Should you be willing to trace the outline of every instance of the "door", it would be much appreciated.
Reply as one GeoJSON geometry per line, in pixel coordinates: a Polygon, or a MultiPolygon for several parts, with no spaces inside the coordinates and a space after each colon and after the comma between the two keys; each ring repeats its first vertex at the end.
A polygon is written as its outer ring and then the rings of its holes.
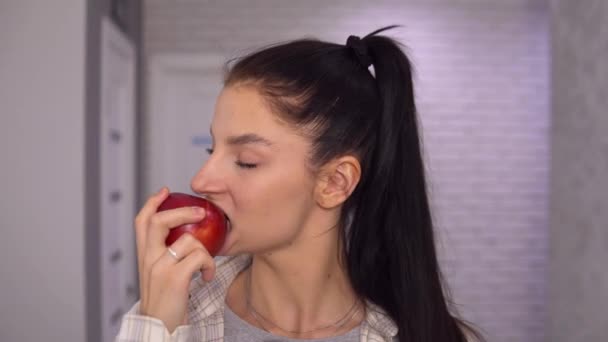
{"type": "Polygon", "coordinates": [[[206,148],[212,144],[209,131],[216,99],[222,87],[222,64],[225,60],[218,56],[199,54],[154,55],[149,59],[146,122],[144,145],[144,157],[145,197],[157,191],[163,186],[168,186],[171,191],[190,193],[190,180],[207,159],[206,148]]]}
{"type": "Polygon", "coordinates": [[[101,293],[102,341],[111,342],[117,334],[123,314],[137,301],[137,274],[135,241],[133,223],[135,212],[135,124],[135,53],[133,45],[116,27],[109,19],[104,18],[102,22],[101,73],[101,122],[100,126],[101,148],[101,235],[101,293]]]}

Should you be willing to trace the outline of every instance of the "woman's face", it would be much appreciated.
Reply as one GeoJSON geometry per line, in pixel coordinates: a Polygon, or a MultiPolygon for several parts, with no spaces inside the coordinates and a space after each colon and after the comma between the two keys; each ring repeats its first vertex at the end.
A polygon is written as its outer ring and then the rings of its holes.
{"type": "Polygon", "coordinates": [[[232,86],[223,89],[217,100],[211,130],[213,141],[212,151],[208,160],[192,179],[191,186],[194,192],[204,195],[225,211],[231,221],[232,227],[220,255],[232,255],[244,252],[251,253],[269,252],[291,244],[301,232],[315,204],[313,198],[314,178],[307,165],[310,142],[287,125],[278,121],[277,116],[271,113],[256,90],[250,86],[232,86]]]}

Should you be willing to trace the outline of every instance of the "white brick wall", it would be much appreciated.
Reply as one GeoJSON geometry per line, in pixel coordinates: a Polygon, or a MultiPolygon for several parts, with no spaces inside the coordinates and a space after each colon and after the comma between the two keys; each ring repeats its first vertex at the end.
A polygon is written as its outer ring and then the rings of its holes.
{"type": "Polygon", "coordinates": [[[549,123],[548,102],[548,17],[545,2],[540,0],[494,1],[478,0],[388,1],[244,1],[147,0],[144,7],[144,47],[147,56],[168,52],[206,52],[231,57],[247,49],[278,41],[310,36],[344,43],[349,34],[364,35],[379,27],[391,24],[402,24],[406,27],[389,33],[407,45],[416,69],[417,100],[424,130],[425,146],[432,184],[431,191],[437,224],[441,234],[440,252],[449,284],[463,314],[485,330],[490,341],[543,341],[546,312],[547,222],[548,130],[549,123]]]}

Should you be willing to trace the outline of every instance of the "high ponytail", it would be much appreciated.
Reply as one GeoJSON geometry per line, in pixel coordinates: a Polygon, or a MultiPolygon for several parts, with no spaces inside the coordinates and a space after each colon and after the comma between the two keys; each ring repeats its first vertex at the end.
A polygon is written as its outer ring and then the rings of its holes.
{"type": "Polygon", "coordinates": [[[387,37],[375,36],[380,30],[369,35],[363,39],[374,62],[374,72],[381,104],[378,116],[376,141],[368,169],[369,173],[353,195],[351,204],[354,216],[346,237],[347,245],[347,261],[350,278],[356,291],[381,307],[389,314],[399,327],[399,341],[466,341],[461,327],[466,326],[451,315],[443,289],[441,273],[436,254],[432,220],[427,193],[412,79],[411,64],[406,56],[394,41],[387,37]]]}
{"type": "Polygon", "coordinates": [[[398,341],[417,342],[466,342],[464,330],[481,339],[467,323],[451,314],[436,254],[433,227],[426,187],[410,62],[395,40],[376,34],[395,26],[391,26],[376,31],[359,40],[349,38],[349,42],[359,44],[354,47],[308,39],[300,40],[269,46],[242,58],[231,68],[226,68],[225,86],[240,83],[254,84],[277,115],[309,134],[312,130],[313,152],[310,165],[316,168],[341,155],[354,154],[359,159],[362,170],[360,182],[343,206],[340,219],[340,236],[345,264],[353,287],[358,296],[381,307],[398,326],[398,341]],[[374,67],[373,75],[366,66],[370,61],[374,67]]]}

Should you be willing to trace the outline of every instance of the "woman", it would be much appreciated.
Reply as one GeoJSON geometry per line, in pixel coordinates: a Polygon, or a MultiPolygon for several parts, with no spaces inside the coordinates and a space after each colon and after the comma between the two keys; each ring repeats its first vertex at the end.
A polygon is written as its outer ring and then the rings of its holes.
{"type": "Polygon", "coordinates": [[[186,234],[167,249],[163,243],[170,227],[200,221],[205,215],[190,207],[155,213],[169,191],[165,188],[148,200],[135,219],[140,279],[141,299],[124,318],[117,341],[303,340],[338,341],[463,341],[478,334],[450,312],[437,261],[419,140],[410,63],[395,41],[377,34],[392,26],[375,31],[361,39],[350,35],[345,46],[316,40],[300,40],[265,48],[241,59],[232,67],[227,68],[224,87],[217,100],[211,130],[213,145],[209,159],[192,180],[191,188],[225,210],[232,227],[220,254],[228,257],[214,260],[197,240],[186,234]],[[190,278],[200,268],[202,280],[190,278]]]}

